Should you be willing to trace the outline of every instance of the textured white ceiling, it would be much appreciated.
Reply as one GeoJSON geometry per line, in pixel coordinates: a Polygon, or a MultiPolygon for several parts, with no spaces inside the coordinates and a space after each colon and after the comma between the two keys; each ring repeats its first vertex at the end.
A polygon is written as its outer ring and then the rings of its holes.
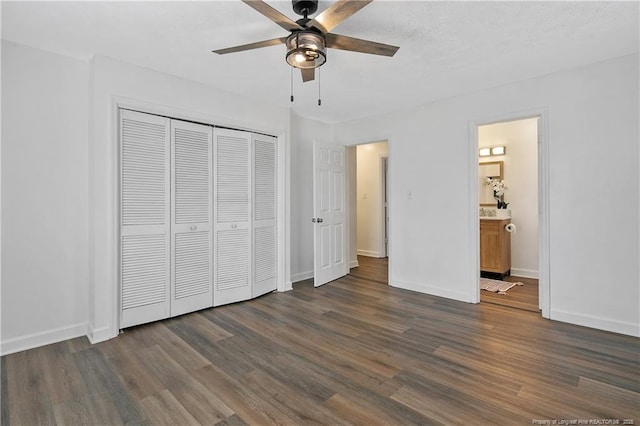
{"type": "MultiPolygon", "coordinates": [[[[376,0],[334,29],[335,33],[401,46],[395,57],[390,58],[329,49],[327,62],[320,70],[322,106],[317,106],[318,82],[302,83],[298,72],[294,77],[295,103],[289,103],[290,68],[285,62],[283,45],[221,56],[213,54],[211,50],[284,36],[287,32],[240,1],[174,2],[2,2],[2,39],[86,59],[98,54],[214,86],[233,93],[291,108],[299,115],[328,122],[336,122],[381,113],[577,66],[638,52],[639,40],[639,2],[492,2],[392,1],[376,0]]],[[[267,1],[274,7],[295,20],[290,1],[267,1]]],[[[319,12],[333,2],[321,1],[319,12]]]]}

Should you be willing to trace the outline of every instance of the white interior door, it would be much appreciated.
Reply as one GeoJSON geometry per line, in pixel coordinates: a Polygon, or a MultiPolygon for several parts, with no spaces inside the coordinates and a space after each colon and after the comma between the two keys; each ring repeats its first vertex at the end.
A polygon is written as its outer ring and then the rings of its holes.
{"type": "Polygon", "coordinates": [[[214,133],[214,224],[215,228],[214,245],[214,286],[213,305],[216,306],[248,299],[252,297],[251,278],[251,240],[250,229],[251,141],[251,134],[247,132],[215,128],[214,133]]]}
{"type": "Polygon", "coordinates": [[[211,216],[211,170],[212,130],[210,126],[171,120],[171,140],[172,164],[171,183],[172,193],[171,210],[172,224],[171,231],[172,245],[171,292],[171,316],[175,316],[212,306],[213,291],[212,286],[212,241],[210,228],[211,216]]]}
{"type": "Polygon", "coordinates": [[[153,321],[168,317],[170,308],[170,153],[169,145],[170,135],[170,119],[126,110],[120,110],[121,169],[120,174],[121,218],[120,275],[120,328],[153,321]]]}
{"type": "Polygon", "coordinates": [[[253,207],[252,229],[253,243],[253,275],[252,298],[276,290],[277,247],[276,220],[277,208],[276,177],[277,140],[275,137],[254,134],[252,137],[253,141],[253,207]]]}
{"type": "Polygon", "coordinates": [[[314,143],[314,216],[312,220],[315,228],[314,237],[314,285],[317,287],[347,274],[348,266],[345,258],[346,240],[346,214],[345,210],[346,198],[345,189],[346,185],[345,168],[345,146],[314,143]]]}

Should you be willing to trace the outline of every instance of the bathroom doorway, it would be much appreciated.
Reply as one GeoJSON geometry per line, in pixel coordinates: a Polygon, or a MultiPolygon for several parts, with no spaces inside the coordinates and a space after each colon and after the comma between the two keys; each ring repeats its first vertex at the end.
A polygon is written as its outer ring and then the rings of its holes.
{"type": "Polygon", "coordinates": [[[492,303],[536,312],[540,312],[539,289],[540,256],[539,251],[539,219],[540,215],[539,190],[539,163],[538,159],[540,116],[503,121],[477,126],[478,180],[479,221],[480,299],[481,303],[492,303]]]}

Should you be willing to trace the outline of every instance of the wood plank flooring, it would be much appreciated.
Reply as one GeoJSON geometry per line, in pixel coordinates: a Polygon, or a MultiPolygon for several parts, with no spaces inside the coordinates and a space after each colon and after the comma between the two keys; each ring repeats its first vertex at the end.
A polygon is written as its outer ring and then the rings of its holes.
{"type": "Polygon", "coordinates": [[[510,282],[522,282],[524,286],[515,286],[510,289],[503,295],[497,293],[481,290],[480,295],[481,302],[491,303],[534,312],[539,312],[538,293],[538,280],[529,278],[507,276],[502,280],[510,282]]]}
{"type": "Polygon", "coordinates": [[[362,278],[379,283],[388,284],[388,258],[376,258],[365,256],[358,256],[358,261],[359,267],[351,268],[349,272],[351,276],[362,278]]]}
{"type": "Polygon", "coordinates": [[[536,420],[632,419],[640,423],[639,339],[541,319],[539,314],[491,304],[472,305],[393,288],[374,280],[351,275],[315,289],[309,281],[294,285],[293,292],[272,293],[252,301],[215,308],[125,330],[119,337],[93,346],[80,338],[2,357],[2,425],[117,425],[188,425],[349,424],[372,425],[447,424],[484,425],[530,425],[536,420]]]}
{"type": "MultiPolygon", "coordinates": [[[[486,291],[480,291],[481,302],[491,303],[534,312],[539,312],[538,293],[538,280],[535,279],[511,276],[506,276],[503,281],[516,282],[522,282],[525,286],[516,286],[511,289],[504,295],[486,291]]],[[[350,275],[356,277],[363,278],[380,283],[388,284],[388,258],[376,258],[364,256],[358,256],[358,260],[359,266],[350,270],[350,275]]]]}

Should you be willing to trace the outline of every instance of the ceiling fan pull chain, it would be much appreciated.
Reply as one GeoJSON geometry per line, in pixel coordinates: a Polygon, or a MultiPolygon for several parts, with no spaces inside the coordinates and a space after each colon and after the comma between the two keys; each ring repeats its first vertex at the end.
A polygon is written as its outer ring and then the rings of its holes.
{"type": "Polygon", "coordinates": [[[290,67],[291,73],[290,72],[291,88],[291,93],[290,100],[293,104],[294,100],[293,87],[293,67],[290,67]]]}
{"type": "Polygon", "coordinates": [[[320,70],[321,69],[317,68],[318,80],[318,106],[321,106],[321,95],[320,78],[320,70]]]}

